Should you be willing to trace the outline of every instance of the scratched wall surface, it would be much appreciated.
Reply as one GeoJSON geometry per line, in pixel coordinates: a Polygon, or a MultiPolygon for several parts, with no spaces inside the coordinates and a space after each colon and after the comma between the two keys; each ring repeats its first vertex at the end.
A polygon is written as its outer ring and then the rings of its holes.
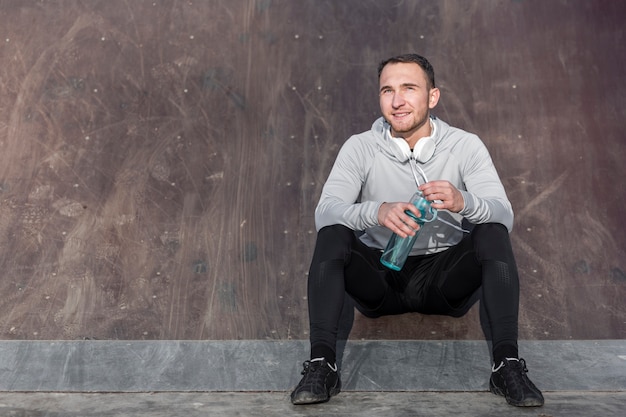
{"type": "MultiPolygon", "coordinates": [[[[376,65],[382,59],[397,53],[417,52],[431,58],[443,96],[435,113],[447,122],[478,133],[490,149],[516,211],[516,225],[512,236],[522,280],[521,338],[529,339],[601,339],[626,337],[626,312],[625,143],[626,3],[613,1],[473,0],[467,1],[289,0],[128,1],[0,1],[0,339],[307,339],[306,277],[315,235],[312,211],[339,147],[350,134],[366,130],[378,115],[376,65]]],[[[463,319],[410,315],[372,320],[356,315],[352,337],[375,339],[481,339],[476,309],[463,319]]]]}

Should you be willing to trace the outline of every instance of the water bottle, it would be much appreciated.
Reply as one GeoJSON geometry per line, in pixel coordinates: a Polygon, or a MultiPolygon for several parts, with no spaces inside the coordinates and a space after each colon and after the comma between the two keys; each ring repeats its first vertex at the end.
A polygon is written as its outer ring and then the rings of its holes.
{"type": "MultiPolygon", "coordinates": [[[[420,229],[413,236],[409,236],[402,238],[395,233],[390,238],[380,260],[383,265],[390,269],[397,271],[401,270],[418,236],[420,229]]],[[[411,212],[407,210],[405,213],[418,223],[421,227],[425,223],[435,220],[437,216],[437,210],[432,207],[429,201],[424,198],[421,192],[416,192],[409,201],[416,206],[422,217],[417,217],[411,212]]]]}

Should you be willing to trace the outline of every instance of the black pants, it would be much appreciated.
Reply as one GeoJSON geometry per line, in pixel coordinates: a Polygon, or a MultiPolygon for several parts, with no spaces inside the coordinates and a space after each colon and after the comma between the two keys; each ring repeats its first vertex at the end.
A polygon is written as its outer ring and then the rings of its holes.
{"type": "Polygon", "coordinates": [[[483,326],[487,339],[492,340],[494,361],[498,362],[505,357],[517,356],[519,285],[517,269],[507,229],[501,224],[489,223],[474,226],[471,232],[457,245],[437,254],[410,257],[401,271],[396,272],[385,268],[379,261],[381,251],[372,249],[363,244],[351,229],[340,225],[328,226],[319,231],[308,279],[308,296],[310,327],[311,357],[325,357],[331,362],[335,360],[338,328],[346,293],[356,302],[357,309],[367,317],[377,317],[412,312],[460,317],[465,314],[477,300],[481,299],[481,310],[486,322],[483,326]]]}

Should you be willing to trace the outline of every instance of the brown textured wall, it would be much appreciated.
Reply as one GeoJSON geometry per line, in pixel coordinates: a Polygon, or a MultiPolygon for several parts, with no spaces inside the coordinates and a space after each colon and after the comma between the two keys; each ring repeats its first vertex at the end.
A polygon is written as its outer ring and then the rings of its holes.
{"type": "MultiPolygon", "coordinates": [[[[401,52],[417,52],[431,58],[443,96],[435,114],[452,124],[478,133],[491,151],[517,214],[513,238],[522,280],[521,338],[533,339],[601,339],[626,337],[626,258],[624,141],[626,52],[623,23],[626,19],[626,3],[607,1],[362,1],[213,0],[207,1],[0,1],[0,339],[307,339],[306,275],[314,241],[313,209],[339,146],[351,134],[366,130],[377,116],[376,62],[401,52]]],[[[481,339],[475,309],[467,318],[454,319],[408,315],[371,321],[357,315],[352,338],[481,339]]]]}

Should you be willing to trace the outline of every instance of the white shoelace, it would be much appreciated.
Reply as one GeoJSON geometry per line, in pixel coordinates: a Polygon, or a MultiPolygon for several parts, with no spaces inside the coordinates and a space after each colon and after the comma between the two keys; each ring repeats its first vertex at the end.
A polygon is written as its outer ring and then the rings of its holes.
{"type": "MultiPolygon", "coordinates": [[[[337,368],[338,369],[336,364],[332,365],[330,363],[326,363],[333,372],[337,372],[337,368]]],[[[310,362],[319,362],[324,361],[324,358],[320,358],[322,357],[319,358],[311,359],[310,362]]]]}
{"type": "MultiPolygon", "coordinates": [[[[492,367],[492,372],[496,372],[506,365],[505,364],[504,361],[501,361],[501,362],[497,368],[495,368],[495,363],[492,367]]],[[[508,361],[518,361],[519,363],[519,359],[517,358],[504,358],[508,361]]]]}

